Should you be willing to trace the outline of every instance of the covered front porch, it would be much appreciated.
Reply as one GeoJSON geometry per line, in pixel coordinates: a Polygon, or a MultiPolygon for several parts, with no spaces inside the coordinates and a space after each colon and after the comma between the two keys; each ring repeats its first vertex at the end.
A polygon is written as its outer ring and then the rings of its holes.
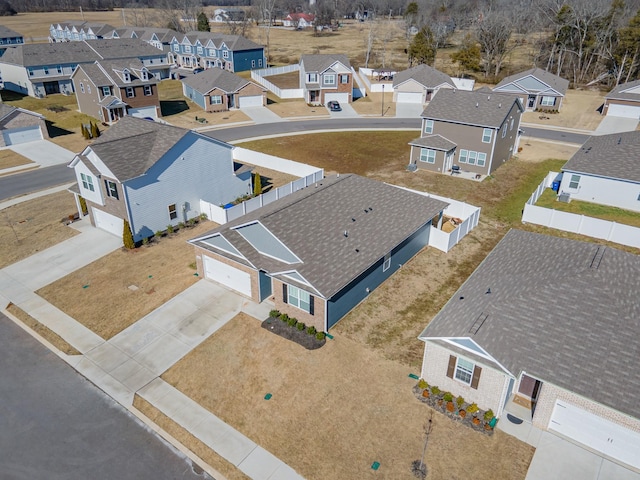
{"type": "Polygon", "coordinates": [[[115,123],[121,118],[127,115],[127,104],[121,100],[115,97],[111,96],[105,98],[102,103],[101,116],[102,120],[107,123],[115,123]]]}

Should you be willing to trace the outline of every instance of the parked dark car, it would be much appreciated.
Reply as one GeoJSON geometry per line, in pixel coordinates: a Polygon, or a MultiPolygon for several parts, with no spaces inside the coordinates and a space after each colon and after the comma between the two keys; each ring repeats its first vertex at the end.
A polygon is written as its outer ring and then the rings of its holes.
{"type": "Polygon", "coordinates": [[[205,70],[202,68],[196,68],[193,70],[193,74],[197,74],[202,72],[205,70]]]}
{"type": "Polygon", "coordinates": [[[332,111],[340,111],[342,110],[340,105],[338,101],[329,101],[327,104],[327,105],[331,112],[332,111]]]}

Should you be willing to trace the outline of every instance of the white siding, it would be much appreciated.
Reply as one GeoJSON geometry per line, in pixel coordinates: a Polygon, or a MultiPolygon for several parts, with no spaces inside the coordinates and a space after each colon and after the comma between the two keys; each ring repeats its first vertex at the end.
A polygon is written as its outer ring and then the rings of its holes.
{"type": "Polygon", "coordinates": [[[81,196],[92,202],[100,205],[104,205],[100,185],[99,183],[101,180],[97,178],[95,174],[88,169],[83,162],[79,161],[74,168],[81,196]],[[92,192],[84,188],[81,174],[91,176],[95,192],[92,192]]]}
{"type": "Polygon", "coordinates": [[[580,200],[627,209],[627,210],[640,211],[640,184],[626,181],[609,179],[579,174],[581,178],[577,189],[568,188],[572,177],[572,172],[564,172],[560,190],[562,192],[570,193],[573,200],[580,200]]]}
{"type": "Polygon", "coordinates": [[[139,240],[144,236],[149,236],[158,230],[164,230],[170,223],[174,225],[187,219],[199,215],[200,199],[216,205],[225,204],[250,191],[250,174],[241,179],[233,175],[233,166],[231,148],[212,140],[208,140],[194,133],[190,133],[179,142],[143,176],[124,183],[135,240],[139,240]],[[176,204],[178,218],[173,220],[169,219],[168,205],[176,204]],[[186,203],[187,209],[182,211],[186,203]]]}
{"type": "Polygon", "coordinates": [[[21,66],[13,65],[4,63],[0,63],[0,69],[5,89],[27,94],[34,97],[33,89],[27,72],[25,68],[21,66]]]}

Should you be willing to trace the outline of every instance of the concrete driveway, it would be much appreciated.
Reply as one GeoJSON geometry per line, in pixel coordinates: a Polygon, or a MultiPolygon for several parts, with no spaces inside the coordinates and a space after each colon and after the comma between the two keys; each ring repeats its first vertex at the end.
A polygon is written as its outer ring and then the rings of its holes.
{"type": "Polygon", "coordinates": [[[351,105],[347,103],[340,103],[342,110],[340,111],[330,111],[327,106],[327,110],[329,113],[331,118],[358,118],[359,114],[355,111],[351,105]]]}
{"type": "Polygon", "coordinates": [[[595,135],[601,135],[624,132],[636,130],[639,120],[633,118],[609,116],[605,116],[594,132],[595,135]]]}
{"type": "Polygon", "coordinates": [[[396,118],[420,118],[421,115],[425,107],[421,104],[415,103],[396,103],[396,118]]]}
{"type": "Polygon", "coordinates": [[[241,109],[241,111],[251,118],[256,124],[272,123],[281,122],[282,118],[267,108],[265,107],[246,107],[241,109]]]}
{"type": "Polygon", "coordinates": [[[539,441],[525,480],[547,480],[552,479],[575,480],[640,480],[640,473],[632,471],[549,432],[543,432],[539,441]]]}
{"type": "Polygon", "coordinates": [[[69,163],[74,158],[75,153],[47,140],[38,140],[8,147],[15,152],[25,157],[43,167],[69,163]]]}

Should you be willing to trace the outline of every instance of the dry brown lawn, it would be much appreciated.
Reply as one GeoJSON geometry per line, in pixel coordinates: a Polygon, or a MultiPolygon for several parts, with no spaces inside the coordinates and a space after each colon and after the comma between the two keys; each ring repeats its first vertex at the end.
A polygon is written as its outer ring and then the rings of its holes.
{"type": "MultiPolygon", "coordinates": [[[[422,426],[431,410],[415,398],[411,390],[415,382],[407,376],[410,370],[402,364],[384,359],[358,342],[339,334],[319,350],[310,351],[267,331],[253,318],[240,314],[163,375],[164,379],[291,466],[307,479],[411,478],[410,463],[421,456],[423,443],[422,426]],[[380,469],[374,473],[370,466],[375,460],[381,463],[380,469]],[[263,400],[266,393],[274,395],[269,401],[263,400]]],[[[533,448],[499,431],[489,438],[436,413],[426,458],[430,478],[469,479],[523,479],[533,454],[533,448]]]]}
{"type": "Polygon", "coordinates": [[[0,150],[0,171],[9,168],[23,165],[32,164],[35,166],[35,163],[23,156],[9,149],[0,150]]]}
{"type": "Polygon", "coordinates": [[[194,249],[186,241],[216,227],[216,223],[205,221],[192,228],[187,228],[151,244],[131,251],[123,249],[118,250],[37,291],[39,295],[106,340],[111,338],[132,324],[196,282],[194,249]],[[134,284],[138,290],[129,289],[134,284]]]}
{"type": "Polygon", "coordinates": [[[165,120],[176,126],[189,129],[195,129],[245,122],[251,122],[251,118],[240,110],[233,110],[221,112],[205,112],[199,106],[192,102],[188,101],[191,106],[190,110],[165,118],[165,120]],[[206,123],[197,122],[195,117],[207,119],[206,123]]]}
{"type": "Polygon", "coordinates": [[[604,95],[600,92],[596,90],[568,90],[559,113],[555,114],[543,114],[539,112],[526,112],[522,118],[523,122],[562,127],[589,130],[595,130],[603,118],[597,110],[604,102],[604,95]],[[542,116],[547,118],[539,118],[542,116]]]}
{"type": "Polygon", "coordinates": [[[518,159],[524,161],[539,162],[549,158],[568,159],[581,147],[572,144],[554,143],[541,141],[532,137],[524,136],[521,138],[520,145],[522,151],[518,153],[518,159]]]}
{"type": "Polygon", "coordinates": [[[253,174],[260,174],[263,191],[264,193],[274,188],[280,187],[300,178],[296,176],[258,166],[253,166],[249,164],[244,164],[253,167],[253,174]]]}
{"type": "Polygon", "coordinates": [[[278,99],[274,95],[275,99],[272,103],[269,103],[267,107],[282,118],[301,117],[329,117],[329,111],[323,106],[310,106],[305,103],[303,99],[285,99],[287,100],[278,99]]]}
{"type": "Polygon", "coordinates": [[[264,77],[269,81],[281,89],[296,89],[300,88],[300,80],[298,71],[295,71],[286,73],[264,77]]]}
{"type": "MultiPolygon", "coordinates": [[[[382,116],[383,111],[385,117],[394,117],[396,113],[396,105],[393,101],[393,92],[384,92],[384,105],[383,102],[383,93],[370,93],[365,97],[354,100],[351,105],[358,114],[366,116],[382,116]]],[[[419,132],[416,132],[416,136],[419,136],[419,132]]]]}
{"type": "Polygon", "coordinates": [[[30,256],[76,235],[77,231],[65,225],[62,221],[68,219],[69,215],[77,213],[76,205],[72,194],[64,191],[41,197],[14,205],[0,211],[0,269],[30,256]]]}

